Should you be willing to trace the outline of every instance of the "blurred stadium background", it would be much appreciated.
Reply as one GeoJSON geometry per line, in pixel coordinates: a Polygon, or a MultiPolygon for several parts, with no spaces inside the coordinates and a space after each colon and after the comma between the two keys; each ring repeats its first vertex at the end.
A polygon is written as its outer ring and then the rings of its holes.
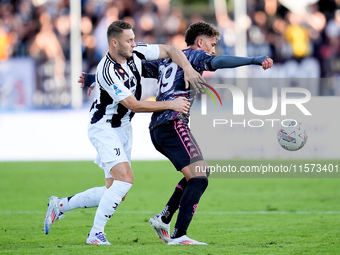
{"type": "MultiPolygon", "coordinates": [[[[218,44],[217,54],[226,54],[242,56],[269,55],[274,61],[275,65],[270,71],[260,72],[252,67],[217,71],[213,73],[204,73],[209,84],[222,83],[224,78],[280,78],[291,79],[287,86],[299,86],[297,78],[314,80],[304,85],[311,93],[313,97],[323,97],[327,100],[339,102],[340,90],[340,0],[177,0],[81,0],[77,1],[61,0],[0,0],[0,160],[57,160],[94,159],[95,152],[87,138],[87,112],[93,99],[78,87],[77,79],[82,71],[93,73],[97,64],[107,49],[106,32],[108,24],[117,19],[123,19],[133,24],[137,42],[173,44],[184,49],[184,32],[190,23],[200,20],[204,20],[215,24],[221,31],[222,37],[218,44]]],[[[138,128],[134,129],[133,159],[163,159],[154,149],[149,140],[148,130],[149,114],[137,114],[133,122],[138,128]]],[[[155,81],[144,80],[143,99],[147,99],[155,95],[155,81]]],[[[258,96],[266,97],[269,88],[265,88],[258,96]]],[[[327,130],[322,126],[318,131],[320,138],[327,130]]],[[[339,156],[332,147],[333,157],[339,156]]],[[[332,112],[337,109],[328,109],[332,112]]]]}

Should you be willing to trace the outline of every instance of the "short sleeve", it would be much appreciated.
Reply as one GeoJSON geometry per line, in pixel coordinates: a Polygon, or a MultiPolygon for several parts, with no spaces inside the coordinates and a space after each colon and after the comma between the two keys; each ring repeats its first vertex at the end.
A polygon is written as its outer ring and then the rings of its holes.
{"type": "Polygon", "coordinates": [[[192,50],[190,53],[189,60],[192,65],[196,70],[201,71],[214,71],[217,70],[213,68],[211,64],[212,61],[215,57],[206,52],[202,50],[192,50]]]}
{"type": "Polygon", "coordinates": [[[141,43],[137,43],[137,45],[134,50],[135,53],[140,53],[137,55],[142,55],[141,59],[143,59],[149,61],[154,60],[158,60],[159,58],[160,52],[159,45],[155,44],[149,44],[141,43]]]}

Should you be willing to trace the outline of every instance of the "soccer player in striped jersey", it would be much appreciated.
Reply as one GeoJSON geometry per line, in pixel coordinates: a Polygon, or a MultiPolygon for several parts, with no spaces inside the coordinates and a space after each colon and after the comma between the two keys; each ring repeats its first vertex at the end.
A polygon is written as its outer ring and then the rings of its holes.
{"type": "MultiPolygon", "coordinates": [[[[92,192],[97,191],[102,194],[95,216],[92,228],[86,240],[86,244],[110,245],[104,234],[104,227],[115,211],[133,184],[133,174],[131,168],[131,154],[132,140],[131,119],[135,112],[150,112],[170,109],[178,112],[187,113],[190,106],[188,100],[184,97],[164,102],[139,101],[141,94],[141,73],[143,60],[154,60],[169,57],[185,70],[187,87],[191,84],[199,85],[205,80],[194,70],[181,50],[175,46],[163,45],[135,44],[134,35],[131,25],[124,21],[115,21],[108,27],[107,35],[109,50],[97,66],[96,82],[97,96],[90,110],[91,119],[88,128],[88,135],[91,142],[98,152],[95,162],[105,171],[106,189],[92,189],[92,192]]],[[[60,204],[68,202],[53,196],[50,201],[44,223],[44,230],[47,235],[54,221],[61,217],[60,204]]]]}

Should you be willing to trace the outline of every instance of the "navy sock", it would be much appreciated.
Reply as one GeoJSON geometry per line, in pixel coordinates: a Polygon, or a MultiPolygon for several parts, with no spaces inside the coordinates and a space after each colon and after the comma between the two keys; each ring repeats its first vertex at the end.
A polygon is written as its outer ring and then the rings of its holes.
{"type": "Polygon", "coordinates": [[[182,196],[180,203],[179,212],[175,226],[173,234],[170,238],[177,238],[186,234],[186,232],[194,214],[198,205],[198,203],[208,184],[208,179],[205,177],[196,177],[190,179],[186,188],[182,196]]]}
{"type": "Polygon", "coordinates": [[[174,214],[179,207],[179,204],[184,191],[186,188],[188,183],[186,179],[184,178],[182,178],[177,185],[173,193],[164,209],[163,208],[161,220],[166,224],[167,224],[170,222],[174,214]]]}

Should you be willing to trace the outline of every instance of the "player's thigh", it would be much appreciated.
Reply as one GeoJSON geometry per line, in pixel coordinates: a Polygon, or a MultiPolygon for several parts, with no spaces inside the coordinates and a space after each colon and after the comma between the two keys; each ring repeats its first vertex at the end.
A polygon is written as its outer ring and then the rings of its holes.
{"type": "Polygon", "coordinates": [[[132,143],[133,137],[132,126],[130,123],[129,125],[125,125],[127,126],[117,128],[120,138],[122,142],[125,154],[128,159],[129,164],[131,163],[131,159],[132,143]]]}
{"type": "Polygon", "coordinates": [[[187,125],[181,122],[177,121],[171,121],[167,123],[157,127],[151,131],[151,136],[154,146],[158,150],[164,155],[168,157],[178,171],[181,171],[185,167],[196,161],[203,160],[203,157],[200,149],[195,139],[191,133],[187,125]]]}

